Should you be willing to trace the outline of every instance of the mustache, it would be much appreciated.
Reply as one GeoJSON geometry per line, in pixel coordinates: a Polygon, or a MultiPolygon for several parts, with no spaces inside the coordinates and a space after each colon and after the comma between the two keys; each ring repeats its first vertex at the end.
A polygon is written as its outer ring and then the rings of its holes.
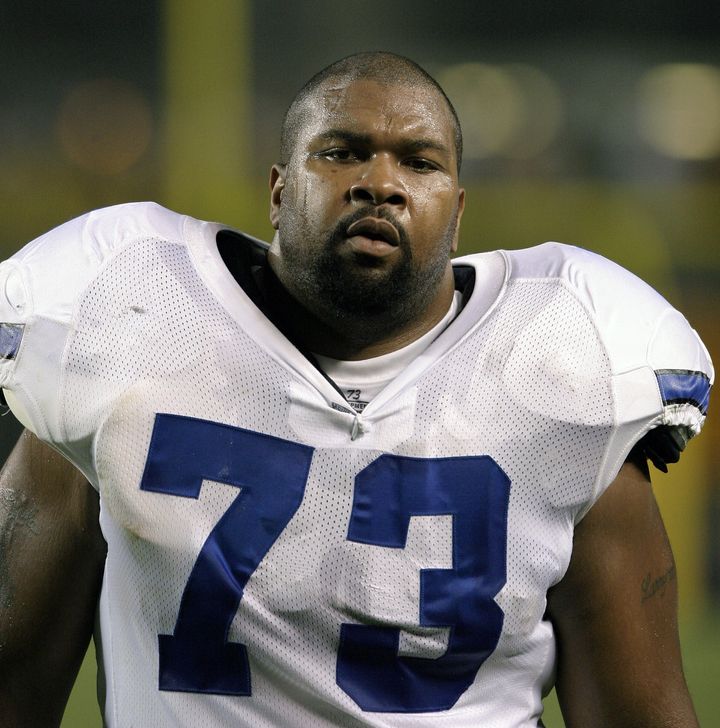
{"type": "Polygon", "coordinates": [[[331,239],[334,243],[339,242],[347,236],[347,232],[351,225],[364,218],[373,217],[385,220],[394,226],[398,232],[399,238],[399,246],[405,250],[409,248],[409,238],[403,225],[391,211],[385,207],[379,206],[367,205],[353,211],[339,220],[332,232],[331,239]]]}

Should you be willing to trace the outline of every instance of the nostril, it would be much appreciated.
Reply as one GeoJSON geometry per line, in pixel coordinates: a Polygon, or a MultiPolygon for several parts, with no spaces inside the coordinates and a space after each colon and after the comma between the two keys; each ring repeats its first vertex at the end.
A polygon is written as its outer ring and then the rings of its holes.
{"type": "Polygon", "coordinates": [[[351,189],[351,198],[355,200],[366,202],[375,202],[374,196],[372,194],[369,190],[361,186],[356,186],[351,189]]]}
{"type": "Polygon", "coordinates": [[[399,194],[392,194],[386,198],[385,202],[392,205],[403,205],[405,201],[403,196],[399,194]]]}
{"type": "Polygon", "coordinates": [[[381,188],[381,187],[376,188],[370,185],[365,185],[359,184],[350,188],[350,199],[356,202],[371,203],[376,205],[383,204],[389,204],[395,206],[404,206],[406,199],[402,193],[381,188]]]}

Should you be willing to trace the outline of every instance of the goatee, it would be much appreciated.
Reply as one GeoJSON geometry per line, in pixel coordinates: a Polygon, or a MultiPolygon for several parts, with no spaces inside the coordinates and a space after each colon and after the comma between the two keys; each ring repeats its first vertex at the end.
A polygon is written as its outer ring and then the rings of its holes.
{"type": "MultiPolygon", "coordinates": [[[[340,326],[349,330],[357,341],[373,341],[400,329],[417,315],[435,295],[445,272],[453,242],[456,219],[451,220],[445,235],[437,242],[436,255],[420,269],[412,253],[412,244],[404,227],[390,211],[383,207],[365,206],[340,219],[316,256],[310,259],[300,254],[301,246],[292,245],[294,226],[290,225],[290,235],[281,235],[283,266],[292,281],[292,294],[313,314],[333,328],[340,326]],[[367,217],[383,218],[392,224],[398,232],[398,248],[390,265],[386,259],[341,250],[346,243],[348,229],[354,222],[367,217]]],[[[288,228],[281,225],[281,231],[287,234],[288,228]]]]}

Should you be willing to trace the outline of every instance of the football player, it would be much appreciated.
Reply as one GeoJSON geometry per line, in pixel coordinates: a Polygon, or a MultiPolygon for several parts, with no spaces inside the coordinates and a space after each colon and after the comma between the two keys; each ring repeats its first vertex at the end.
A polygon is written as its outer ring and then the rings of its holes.
{"type": "Polygon", "coordinates": [[[3,726],[56,725],[96,620],[103,717],[107,726],[474,726],[512,728],[541,725],[542,695],[555,684],[568,726],[698,726],[682,671],[677,629],[677,593],[673,557],[649,481],[647,459],[664,469],[702,428],[713,372],[706,350],[685,319],[652,289],[619,266],[584,250],[554,243],[452,259],[466,197],[458,182],[462,144],[456,113],[436,82],[407,58],[372,52],[340,60],[310,80],[293,102],[284,120],[280,161],[270,172],[272,244],[145,202],[90,212],[42,236],[0,266],[0,387],[26,430],[2,474],[2,603],[0,607],[0,707],[3,726]]]}

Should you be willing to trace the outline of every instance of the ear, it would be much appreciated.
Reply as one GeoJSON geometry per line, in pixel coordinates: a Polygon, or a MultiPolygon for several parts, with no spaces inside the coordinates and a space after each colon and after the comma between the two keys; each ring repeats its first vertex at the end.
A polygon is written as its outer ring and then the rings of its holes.
{"type": "Polygon", "coordinates": [[[283,190],[285,185],[285,181],[286,165],[274,164],[271,169],[269,185],[270,184],[271,195],[270,202],[270,221],[274,229],[277,230],[279,226],[279,212],[282,201],[283,190]]]}
{"type": "Polygon", "coordinates": [[[458,208],[455,232],[454,234],[452,246],[452,253],[457,252],[458,246],[460,225],[465,205],[465,192],[464,188],[460,188],[458,194],[458,208]]]}

